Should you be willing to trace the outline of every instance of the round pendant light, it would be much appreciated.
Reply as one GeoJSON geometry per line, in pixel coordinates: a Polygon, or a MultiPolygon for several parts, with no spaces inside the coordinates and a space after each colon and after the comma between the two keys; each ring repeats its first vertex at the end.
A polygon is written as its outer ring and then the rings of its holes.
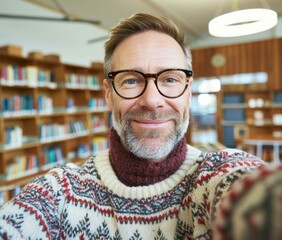
{"type": "Polygon", "coordinates": [[[253,9],[247,9],[235,11],[225,14],[219,16],[213,19],[209,23],[209,31],[211,35],[219,37],[232,37],[248,35],[264,31],[269,29],[277,25],[278,19],[277,14],[274,10],[259,8],[253,9]]]}

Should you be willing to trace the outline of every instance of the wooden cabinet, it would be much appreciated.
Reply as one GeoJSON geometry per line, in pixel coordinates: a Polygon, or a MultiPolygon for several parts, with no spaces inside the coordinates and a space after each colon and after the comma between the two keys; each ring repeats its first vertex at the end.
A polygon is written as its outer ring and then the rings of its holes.
{"type": "Polygon", "coordinates": [[[32,59],[27,57],[15,56],[0,53],[0,175],[1,179],[0,184],[0,201],[5,201],[13,195],[13,191],[34,177],[45,172],[56,164],[68,162],[82,162],[93,153],[107,147],[108,130],[110,125],[109,111],[106,106],[102,85],[103,75],[103,66],[98,64],[88,67],[65,64],[47,59],[32,59]]]}

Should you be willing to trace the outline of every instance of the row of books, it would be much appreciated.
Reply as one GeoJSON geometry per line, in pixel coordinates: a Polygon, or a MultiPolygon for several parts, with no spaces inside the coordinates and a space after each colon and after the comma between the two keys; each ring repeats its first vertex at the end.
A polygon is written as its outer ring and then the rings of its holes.
{"type": "Polygon", "coordinates": [[[105,122],[105,121],[104,117],[95,115],[94,114],[91,118],[91,128],[94,133],[106,131],[108,128],[105,122]]]}
{"type": "Polygon", "coordinates": [[[66,77],[66,87],[71,88],[84,88],[101,89],[101,86],[99,78],[95,75],[87,75],[70,73],[65,75],[66,77]]]}
{"type": "Polygon", "coordinates": [[[20,94],[21,95],[8,96],[10,97],[4,98],[2,100],[2,110],[4,113],[7,112],[12,112],[27,111],[34,110],[35,107],[34,104],[33,96],[20,94]]]}
{"type": "Polygon", "coordinates": [[[7,127],[5,130],[5,139],[6,146],[21,146],[23,142],[23,132],[22,128],[16,125],[15,126],[7,127]]]}
{"type": "Polygon", "coordinates": [[[91,156],[92,152],[91,154],[91,148],[90,144],[79,144],[77,147],[76,153],[77,151],[77,157],[81,159],[85,159],[91,156]]]}
{"type": "Polygon", "coordinates": [[[88,100],[90,101],[89,102],[88,106],[91,110],[95,110],[99,109],[103,110],[103,109],[107,108],[107,104],[104,98],[92,98],[88,100]]]}
{"type": "Polygon", "coordinates": [[[264,99],[262,98],[264,97],[255,97],[249,98],[247,102],[243,93],[233,94],[226,94],[224,95],[222,104],[228,107],[237,106],[242,106],[242,108],[250,107],[251,108],[259,108],[277,106],[275,105],[281,106],[282,102],[282,92],[278,92],[274,93],[272,100],[264,99]]]}
{"type": "MultiPolygon", "coordinates": [[[[9,200],[10,200],[9,193],[7,191],[4,191],[0,192],[0,206],[2,205],[9,200]]],[[[16,196],[17,195],[21,192],[21,186],[17,185],[18,186],[14,186],[14,188],[12,190],[12,196],[16,196]]]]}
{"type": "Polygon", "coordinates": [[[38,96],[38,109],[39,113],[52,113],[53,111],[53,99],[49,97],[43,95],[39,95],[41,96],[38,96]]]}
{"type": "MultiPolygon", "coordinates": [[[[41,169],[44,170],[49,169],[53,167],[58,164],[63,164],[63,163],[71,161],[71,159],[66,159],[61,146],[47,146],[42,148],[43,162],[41,165],[39,162],[38,156],[35,154],[29,154],[16,156],[11,160],[7,166],[5,174],[0,175],[0,180],[9,180],[21,177],[25,175],[31,174],[35,173],[41,169]]],[[[100,151],[107,149],[109,145],[107,137],[93,137],[91,144],[80,144],[77,146],[76,153],[74,157],[85,159],[95,154],[100,151]]]]}
{"type": "Polygon", "coordinates": [[[38,171],[39,164],[37,155],[31,154],[27,155],[22,155],[15,157],[11,163],[7,166],[6,171],[6,180],[12,179],[23,176],[25,174],[30,174],[38,171]]]}
{"type": "Polygon", "coordinates": [[[90,146],[91,146],[91,151],[94,156],[97,153],[106,149],[108,149],[109,145],[109,141],[108,138],[100,136],[97,136],[92,139],[92,142],[90,146]]]}
{"type": "Polygon", "coordinates": [[[43,161],[44,161],[42,166],[40,166],[38,156],[35,154],[31,154],[15,156],[7,165],[5,174],[1,174],[0,177],[1,180],[10,180],[22,177],[31,174],[33,174],[39,171],[40,169],[45,170],[50,168],[54,166],[58,163],[63,163],[65,162],[65,158],[63,156],[62,148],[57,146],[52,146],[50,147],[44,147],[42,151],[43,157],[43,161]]]}
{"type": "MultiPolygon", "coordinates": [[[[54,111],[53,100],[52,98],[44,95],[38,95],[37,107],[32,96],[30,95],[20,95],[15,95],[7,97],[2,99],[2,112],[3,116],[17,115],[21,115],[41,113],[51,113],[54,111]]],[[[88,103],[88,108],[86,105],[83,110],[100,111],[106,111],[107,107],[105,99],[101,98],[91,98],[88,103]]],[[[73,98],[68,98],[67,103],[67,110],[76,110],[75,102],[73,98]]]]}
{"type": "MultiPolygon", "coordinates": [[[[82,121],[74,121],[67,124],[63,124],[53,123],[43,124],[39,125],[39,142],[51,142],[57,140],[75,137],[84,135],[89,134],[89,130],[87,130],[85,123],[82,121]]],[[[23,130],[19,125],[10,126],[5,128],[5,141],[4,148],[18,147],[27,142],[29,142],[29,137],[23,135],[23,130]]],[[[97,133],[106,131],[108,128],[104,122],[103,118],[97,116],[93,116],[92,121],[92,130],[97,133]]],[[[38,137],[32,137],[32,141],[38,141],[38,137]]]]}
{"type": "Polygon", "coordinates": [[[17,125],[13,125],[5,128],[5,137],[4,144],[0,143],[0,148],[8,149],[22,146],[24,144],[33,143],[38,141],[38,137],[34,136],[30,136],[26,135],[23,134],[23,130],[21,126],[17,125]]]}
{"type": "Polygon", "coordinates": [[[55,82],[55,78],[54,73],[48,70],[40,69],[38,67],[34,66],[26,66],[24,67],[16,65],[8,65],[6,66],[1,66],[0,69],[0,74],[1,84],[15,86],[13,85],[28,86],[32,87],[43,86],[48,86],[49,82],[53,84],[55,82]]]}
{"type": "Polygon", "coordinates": [[[109,147],[109,143],[108,138],[100,136],[98,136],[93,138],[91,143],[89,144],[79,144],[77,147],[77,157],[80,158],[84,159],[89,157],[89,156],[97,154],[97,153],[106,149],[109,147]]]}
{"type": "Polygon", "coordinates": [[[81,121],[75,121],[68,124],[60,124],[56,123],[48,124],[41,124],[39,127],[39,137],[41,142],[52,141],[60,139],[67,138],[73,136],[82,135],[89,132],[86,130],[85,123],[81,121]]]}
{"type": "Polygon", "coordinates": [[[65,159],[62,148],[59,146],[50,146],[48,147],[44,147],[42,152],[43,154],[44,164],[42,167],[42,169],[47,169],[54,166],[59,163],[64,163],[65,161],[65,159]]]}

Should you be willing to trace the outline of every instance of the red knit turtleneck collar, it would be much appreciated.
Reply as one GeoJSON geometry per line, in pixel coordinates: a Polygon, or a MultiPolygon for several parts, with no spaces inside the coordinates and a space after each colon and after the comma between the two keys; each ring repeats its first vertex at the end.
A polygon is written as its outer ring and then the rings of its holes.
{"type": "Polygon", "coordinates": [[[173,150],[167,157],[167,158],[159,162],[154,162],[144,159],[138,157],[134,155],[130,152],[124,148],[116,131],[112,127],[110,134],[110,148],[109,152],[110,156],[110,160],[114,170],[117,176],[121,182],[128,186],[145,186],[159,182],[167,178],[173,174],[181,165],[185,159],[187,151],[186,138],[182,138],[175,148],[173,150]]]}

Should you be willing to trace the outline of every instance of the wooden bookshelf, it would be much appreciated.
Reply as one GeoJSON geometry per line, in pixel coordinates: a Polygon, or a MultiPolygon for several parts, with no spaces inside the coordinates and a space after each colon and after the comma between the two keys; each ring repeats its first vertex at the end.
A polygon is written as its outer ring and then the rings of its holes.
{"type": "Polygon", "coordinates": [[[221,84],[222,88],[217,95],[217,110],[216,117],[218,124],[218,138],[221,143],[228,147],[242,147],[242,144],[250,140],[268,143],[259,151],[253,151],[254,153],[259,152],[262,157],[268,160],[278,159],[282,160],[282,146],[277,147],[277,141],[280,145],[282,138],[282,74],[281,66],[282,56],[282,38],[222,46],[192,49],[193,63],[193,69],[195,73],[195,78],[216,78],[221,79],[225,76],[234,76],[238,74],[249,74],[266,73],[268,78],[267,82],[259,82],[247,84],[221,84]],[[240,101],[227,102],[223,100],[227,95],[242,96],[240,101]],[[221,64],[215,64],[213,60],[216,59],[217,55],[225,60],[221,64]],[[273,145],[275,141],[275,152],[273,145]]]}
{"type": "Polygon", "coordinates": [[[231,143],[226,143],[226,132],[222,131],[220,138],[224,144],[230,147],[236,147],[241,139],[247,138],[254,139],[263,139],[267,140],[271,139],[276,140],[282,140],[282,103],[282,91],[277,91],[254,89],[242,92],[236,90],[236,86],[232,86],[233,90],[223,88],[221,92],[221,97],[218,103],[219,108],[218,115],[220,115],[221,123],[223,128],[228,126],[231,127],[231,137],[234,141],[231,143]],[[242,102],[235,102],[226,104],[224,101],[224,96],[237,96],[242,98],[242,102]]]}
{"type": "Polygon", "coordinates": [[[0,195],[0,201],[5,201],[13,197],[13,192],[36,176],[44,173],[58,163],[72,162],[81,163],[95,152],[107,147],[108,132],[110,125],[109,111],[104,100],[104,92],[102,87],[103,73],[103,64],[93,64],[87,67],[61,63],[57,57],[51,56],[43,58],[26,57],[0,52],[0,195]]]}

